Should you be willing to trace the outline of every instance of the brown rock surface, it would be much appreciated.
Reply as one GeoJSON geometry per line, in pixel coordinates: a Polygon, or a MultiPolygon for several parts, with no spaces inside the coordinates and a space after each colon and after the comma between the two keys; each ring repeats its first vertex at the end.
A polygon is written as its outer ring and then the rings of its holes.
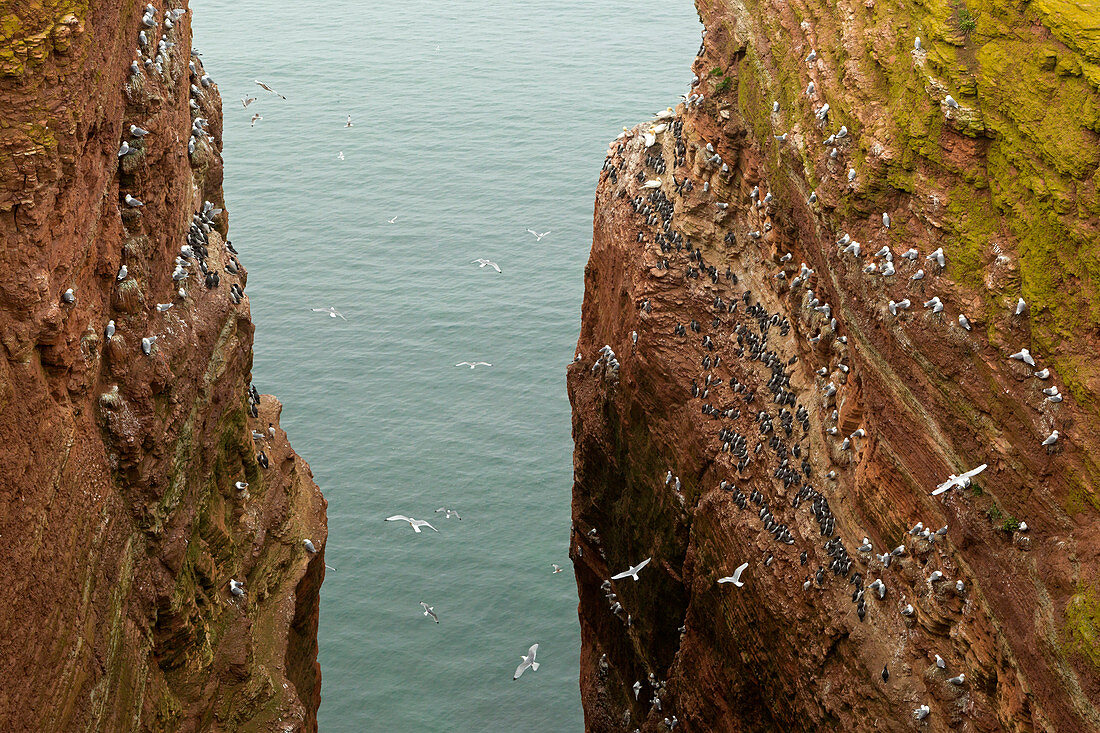
{"type": "Polygon", "coordinates": [[[0,314],[0,533],[4,547],[0,623],[0,718],[4,730],[315,730],[321,685],[315,633],[326,536],[325,500],[279,426],[280,403],[263,395],[253,417],[249,396],[253,330],[246,295],[235,305],[229,288],[247,277],[225,245],[228,214],[211,213],[205,256],[192,255],[186,281],[173,283],[175,261],[204,202],[222,207],[220,143],[221,101],[215,84],[203,85],[201,60],[191,58],[189,13],[168,28],[159,9],[144,58],[155,56],[159,39],[174,44],[156,67],[131,74],[143,11],[139,5],[97,0],[77,4],[35,0],[0,9],[0,314]],[[208,120],[192,156],[187,152],[194,118],[208,120]],[[198,260],[221,278],[216,287],[206,287],[198,260]],[[245,596],[230,595],[229,579],[243,581],[245,596]],[[142,140],[128,133],[131,123],[150,131],[142,140]],[[142,354],[142,338],[156,336],[150,355],[142,354]],[[145,202],[139,209],[123,204],[126,193],[145,202]],[[123,139],[138,149],[119,158],[123,139]],[[110,340],[104,333],[109,319],[118,327],[110,340]],[[320,552],[306,553],[304,539],[309,537],[320,552]],[[261,449],[270,463],[266,470],[257,463],[261,449]],[[76,302],[61,300],[71,287],[76,302]]]}
{"type": "Polygon", "coordinates": [[[580,595],[582,696],[588,730],[663,731],[665,717],[689,731],[889,730],[1100,731],[1100,501],[1097,497],[1098,292],[1092,276],[1100,228],[1100,70],[1094,23],[1067,4],[966,5],[699,0],[707,34],[694,67],[702,103],[678,107],[676,123],[647,150],[640,129],[611,145],[598,188],[577,362],[568,369],[576,445],[572,552],[580,595]],[[937,483],[984,462],[990,466],[970,487],[931,497],[937,483]],[[603,581],[646,557],[654,558],[638,580],[603,581]],[[745,561],[744,587],[716,583],[745,561]],[[862,244],[858,259],[835,244],[845,233],[862,244]],[[1008,357],[1025,346],[1037,357],[1034,369],[1008,357]],[[924,538],[908,533],[917,522],[947,533],[924,538]],[[882,246],[889,246],[897,274],[883,275],[882,246]],[[879,556],[904,543],[906,550],[885,566],[879,556]],[[1040,391],[1055,385],[1066,397],[1054,404],[1040,391]],[[905,299],[912,305],[892,316],[887,303],[905,299]],[[1040,444],[1054,428],[1062,437],[1049,449],[1040,444]],[[869,585],[880,577],[887,591],[881,601],[869,585]],[[923,307],[934,295],[942,299],[942,314],[923,307]],[[942,246],[947,267],[925,259],[942,246]],[[1012,313],[1019,296],[1030,306],[1022,317],[1012,313]],[[931,710],[922,723],[913,714],[923,704],[931,710]],[[612,348],[618,370],[598,350],[612,348]],[[823,146],[844,125],[849,134],[823,146]]]}

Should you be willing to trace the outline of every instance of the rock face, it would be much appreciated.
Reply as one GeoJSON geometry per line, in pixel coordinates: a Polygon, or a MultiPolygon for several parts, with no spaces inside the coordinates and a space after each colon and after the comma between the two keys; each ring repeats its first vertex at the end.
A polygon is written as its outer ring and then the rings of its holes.
{"type": "Polygon", "coordinates": [[[156,10],[145,23],[140,6],[108,0],[81,3],[29,2],[5,9],[0,20],[0,269],[0,463],[0,533],[4,546],[0,625],[0,716],[6,730],[315,730],[320,691],[316,628],[326,535],[325,500],[279,426],[280,403],[251,389],[252,339],[245,272],[226,240],[229,216],[222,210],[221,99],[191,47],[189,15],[156,10]],[[229,580],[243,582],[244,595],[231,594],[229,580]]]}
{"type": "Polygon", "coordinates": [[[699,0],[698,9],[707,31],[693,70],[699,79],[665,131],[652,121],[612,142],[598,188],[577,361],[568,369],[576,448],[572,546],[582,630],[581,687],[588,730],[738,731],[855,730],[1100,731],[1100,469],[1100,361],[1096,360],[1100,321],[1100,11],[1095,2],[1007,4],[699,0]],[[937,484],[986,463],[970,484],[931,496],[937,484]],[[649,556],[638,580],[606,580],[649,556]],[[746,562],[742,586],[718,582],[746,562]]]}

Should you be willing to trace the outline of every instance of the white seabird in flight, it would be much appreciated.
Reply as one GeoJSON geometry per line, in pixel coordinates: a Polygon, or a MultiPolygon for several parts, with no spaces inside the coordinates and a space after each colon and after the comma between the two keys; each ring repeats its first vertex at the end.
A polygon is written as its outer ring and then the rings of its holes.
{"type": "Polygon", "coordinates": [[[745,584],[740,579],[742,574],[749,564],[747,561],[736,568],[733,575],[721,578],[718,579],[717,583],[733,583],[736,587],[741,587],[745,584]]]}
{"type": "Polygon", "coordinates": [[[311,308],[311,311],[316,312],[325,313],[334,318],[338,317],[346,321],[347,319],[339,312],[335,308],[330,306],[329,308],[311,308]]]}
{"type": "Polygon", "coordinates": [[[254,80],[255,83],[265,90],[274,94],[281,97],[282,99],[286,100],[285,96],[277,92],[265,83],[259,80],[254,80]]]}
{"type": "Polygon", "coordinates": [[[439,620],[437,615],[434,611],[434,606],[429,606],[424,602],[422,601],[418,604],[424,609],[423,616],[430,617],[438,624],[439,620]]]}
{"type": "Polygon", "coordinates": [[[651,558],[647,558],[637,565],[629,568],[621,573],[611,576],[611,580],[616,580],[625,578],[629,576],[635,581],[639,580],[638,574],[651,560],[651,558]]]}
{"type": "Polygon", "coordinates": [[[427,526],[434,531],[438,532],[438,530],[428,522],[424,520],[419,520],[401,515],[392,515],[394,516],[387,517],[385,521],[403,521],[408,522],[415,533],[421,533],[421,527],[427,526]]]}
{"type": "Polygon", "coordinates": [[[529,668],[536,672],[540,665],[535,659],[539,644],[535,643],[530,647],[526,655],[521,657],[521,662],[517,668],[514,675],[513,680],[516,680],[529,668]]]}
{"type": "Polygon", "coordinates": [[[966,488],[970,486],[972,478],[983,472],[988,466],[984,463],[977,467],[960,475],[950,474],[948,479],[942,483],[932,492],[932,496],[937,496],[955,487],[966,488]]]}
{"type": "Polygon", "coordinates": [[[474,369],[478,366],[487,366],[491,367],[493,365],[491,363],[480,361],[476,362],[463,361],[454,365],[457,366],[468,366],[472,369],[474,369]]]}
{"type": "Polygon", "coordinates": [[[496,272],[501,273],[500,267],[494,262],[484,258],[479,258],[471,262],[479,264],[479,268],[483,268],[487,266],[493,268],[496,272]]]}
{"type": "Polygon", "coordinates": [[[527,227],[526,232],[531,234],[535,237],[537,241],[542,241],[540,240],[551,232],[551,230],[547,230],[547,232],[539,233],[527,227]]]}

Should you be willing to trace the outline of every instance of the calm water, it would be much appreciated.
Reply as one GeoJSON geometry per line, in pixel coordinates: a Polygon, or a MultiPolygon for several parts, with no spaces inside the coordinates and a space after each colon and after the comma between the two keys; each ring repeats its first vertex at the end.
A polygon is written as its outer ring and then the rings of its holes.
{"type": "Polygon", "coordinates": [[[329,500],[329,574],[322,591],[319,656],[323,671],[322,731],[575,731],[583,729],[578,686],[579,631],[575,587],[568,560],[572,443],[564,376],[578,332],[584,268],[590,246],[593,193],[607,144],[624,125],[642,121],[686,92],[700,28],[690,0],[359,2],[241,4],[224,0],[194,0],[194,37],[225,104],[225,186],[233,241],[250,273],[248,293],[257,327],[254,378],[259,388],[284,400],[283,424],[329,500]],[[395,512],[431,520],[441,531],[421,534],[382,519],[395,512]],[[512,682],[520,654],[537,641],[542,668],[512,682]],[[347,322],[308,310],[330,305],[347,315],[347,322]],[[420,614],[419,600],[435,605],[439,626],[420,614]],[[252,80],[261,79],[289,98],[285,102],[261,90],[252,80]],[[499,263],[503,275],[470,263],[481,256],[499,263]],[[441,505],[460,511],[462,521],[434,514],[441,505]],[[455,368],[463,360],[492,362],[492,368],[455,368]],[[260,97],[246,111],[239,101],[244,95],[260,97]],[[538,243],[525,229],[552,232],[538,243]],[[553,576],[552,561],[567,568],[553,576]]]}

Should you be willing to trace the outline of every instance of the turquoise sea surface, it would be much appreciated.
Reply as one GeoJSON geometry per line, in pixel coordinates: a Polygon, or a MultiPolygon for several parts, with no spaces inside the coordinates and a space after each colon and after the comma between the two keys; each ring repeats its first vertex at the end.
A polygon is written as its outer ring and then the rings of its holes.
{"type": "Polygon", "coordinates": [[[225,194],[232,240],[249,272],[247,291],[256,327],[254,383],[284,401],[283,424],[329,501],[328,574],[320,595],[321,731],[582,731],[578,681],[579,632],[576,589],[568,557],[573,442],[564,373],[577,339],[595,187],[608,144],[622,128],[648,119],[687,92],[701,27],[689,0],[625,2],[445,0],[381,3],[194,0],[194,44],[224,97],[225,194]],[[537,641],[539,670],[511,680],[521,655],[537,641]],[[406,523],[383,521],[392,513],[427,519],[440,531],[414,534],[406,523]],[[422,600],[435,607],[439,625],[420,613],[422,600]],[[310,311],[334,306],[347,321],[310,311]],[[479,257],[495,261],[503,273],[472,263],[479,257]],[[254,84],[257,78],[287,97],[285,101],[254,84]],[[491,362],[492,367],[455,367],[466,360],[491,362]],[[458,511],[462,520],[435,513],[442,506],[458,511]],[[526,229],[549,233],[539,242],[526,229]]]}

